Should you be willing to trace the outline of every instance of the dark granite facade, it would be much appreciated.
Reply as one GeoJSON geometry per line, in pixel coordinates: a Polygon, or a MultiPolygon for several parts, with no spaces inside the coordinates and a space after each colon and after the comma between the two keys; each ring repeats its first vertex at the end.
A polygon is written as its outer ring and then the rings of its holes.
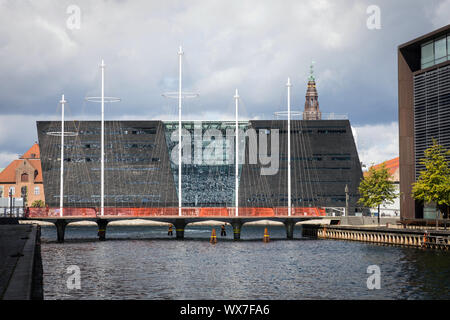
{"type": "MultiPolygon", "coordinates": [[[[177,207],[178,167],[176,156],[172,162],[170,157],[176,150],[170,136],[178,127],[178,122],[146,121],[105,121],[105,207],[177,207]]],[[[357,188],[362,177],[361,168],[349,121],[345,120],[291,120],[292,196],[293,207],[345,207],[345,185],[349,186],[350,202],[350,212],[354,211],[358,197],[357,188]]],[[[234,207],[234,121],[205,121],[200,123],[183,122],[183,128],[191,134],[192,152],[190,163],[184,163],[182,171],[183,204],[187,207],[234,207]],[[203,139],[200,143],[194,141],[195,134],[204,136],[208,131],[224,138],[218,147],[219,160],[210,162],[205,155],[200,161],[195,156],[196,149],[205,154],[205,148],[218,138],[203,139]]],[[[252,120],[247,122],[240,122],[241,138],[246,135],[245,144],[240,146],[245,153],[245,163],[240,165],[239,196],[241,207],[287,207],[287,120],[252,120]],[[279,154],[274,153],[272,161],[274,171],[264,173],[261,168],[270,166],[270,157],[263,165],[265,152],[261,147],[261,139],[266,139],[268,153],[274,152],[271,140],[273,135],[273,146],[279,145],[279,154]]],[[[69,207],[99,207],[100,201],[100,121],[67,121],[65,125],[65,131],[77,132],[77,136],[65,138],[65,167],[64,204],[69,207]]],[[[59,207],[60,137],[47,133],[61,131],[61,122],[38,121],[37,124],[45,189],[46,203],[52,207],[59,207]]]]}

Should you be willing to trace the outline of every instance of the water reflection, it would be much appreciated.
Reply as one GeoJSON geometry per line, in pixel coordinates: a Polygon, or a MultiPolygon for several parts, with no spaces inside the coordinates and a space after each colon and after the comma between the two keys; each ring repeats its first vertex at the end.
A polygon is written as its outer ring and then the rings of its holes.
{"type": "MultiPolygon", "coordinates": [[[[44,271],[44,293],[46,299],[438,299],[448,299],[450,283],[450,253],[343,241],[321,240],[276,240],[285,238],[285,228],[269,226],[270,237],[276,241],[262,243],[263,227],[243,227],[242,236],[246,241],[232,242],[232,230],[227,230],[227,240],[219,237],[217,245],[211,245],[208,240],[212,227],[190,227],[186,232],[187,239],[183,241],[168,239],[166,227],[134,227],[108,227],[106,242],[96,241],[96,227],[68,227],[65,244],[57,244],[54,228],[47,227],[42,230],[42,252],[44,271]],[[65,284],[69,275],[65,272],[70,265],[78,265],[81,270],[81,290],[69,290],[65,284]],[[381,270],[381,290],[368,290],[366,284],[369,275],[366,271],[369,265],[378,265],[381,270]]],[[[299,229],[294,235],[299,238],[299,229]]]]}

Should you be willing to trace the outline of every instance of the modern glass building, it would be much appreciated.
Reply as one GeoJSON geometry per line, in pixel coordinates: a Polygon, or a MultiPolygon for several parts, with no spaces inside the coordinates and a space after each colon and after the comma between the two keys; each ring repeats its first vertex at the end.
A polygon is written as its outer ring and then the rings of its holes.
{"type": "Polygon", "coordinates": [[[424,218],[423,204],[415,201],[411,195],[412,183],[414,183],[421,172],[424,168],[419,161],[424,158],[424,150],[431,146],[433,139],[446,148],[450,150],[450,24],[430,33],[408,42],[398,47],[398,76],[400,155],[400,187],[401,197],[400,201],[402,218],[424,218]]]}
{"type": "MultiPolygon", "coordinates": [[[[105,207],[142,208],[178,207],[178,121],[105,121],[105,207]]],[[[350,213],[355,211],[358,194],[357,188],[362,177],[361,167],[350,125],[349,120],[291,120],[292,202],[294,207],[346,207],[345,185],[348,185],[350,213]]],[[[227,208],[235,206],[235,121],[183,121],[182,142],[182,207],[195,208],[227,208]]],[[[250,208],[287,208],[287,120],[252,120],[239,122],[240,137],[239,184],[239,207],[250,208]]],[[[65,138],[64,153],[64,207],[98,208],[100,204],[100,121],[66,121],[64,130],[78,133],[65,138]]],[[[60,147],[60,138],[50,133],[60,131],[61,123],[57,121],[38,121],[37,125],[45,190],[45,201],[51,207],[59,207],[60,147]]]]}

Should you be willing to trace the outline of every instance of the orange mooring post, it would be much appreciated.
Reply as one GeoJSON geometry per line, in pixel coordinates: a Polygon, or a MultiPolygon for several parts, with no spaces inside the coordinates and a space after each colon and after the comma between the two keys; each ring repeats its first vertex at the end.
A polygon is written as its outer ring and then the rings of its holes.
{"type": "Polygon", "coordinates": [[[264,231],[263,243],[264,242],[269,242],[270,238],[270,235],[269,237],[267,226],[264,231]]]}
{"type": "Polygon", "coordinates": [[[214,227],[212,230],[210,241],[211,244],[216,244],[217,242],[216,231],[214,227]]]}

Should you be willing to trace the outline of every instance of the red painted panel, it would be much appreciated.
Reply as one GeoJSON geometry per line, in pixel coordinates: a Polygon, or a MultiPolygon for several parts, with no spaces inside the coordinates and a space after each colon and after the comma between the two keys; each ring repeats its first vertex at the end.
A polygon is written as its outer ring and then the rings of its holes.
{"type": "MultiPolygon", "coordinates": [[[[157,208],[115,208],[109,207],[104,209],[104,216],[111,216],[138,217],[178,216],[178,208],[174,207],[165,208],[161,207],[157,208]]],[[[235,216],[235,207],[207,207],[205,208],[182,208],[182,216],[191,217],[224,217],[235,216]]],[[[244,217],[263,217],[284,216],[288,215],[288,207],[269,208],[255,207],[243,207],[239,209],[239,216],[244,217]]],[[[100,208],[64,208],[64,216],[71,217],[95,217],[100,214],[100,208]]],[[[59,208],[29,208],[26,217],[31,218],[58,217],[60,216],[59,208]]],[[[313,207],[292,207],[292,216],[326,216],[325,209],[313,207]]]]}

